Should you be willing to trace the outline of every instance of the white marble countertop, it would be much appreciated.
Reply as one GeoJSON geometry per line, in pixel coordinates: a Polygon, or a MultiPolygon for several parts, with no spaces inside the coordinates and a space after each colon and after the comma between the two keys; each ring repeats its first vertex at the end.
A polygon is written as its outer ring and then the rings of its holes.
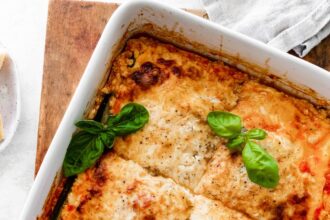
{"type": "MultiPolygon", "coordinates": [[[[28,1],[16,0],[5,0],[0,2],[0,42],[5,45],[11,54],[18,68],[21,89],[22,105],[21,120],[13,140],[9,146],[0,154],[0,220],[13,220],[18,218],[23,206],[28,192],[33,182],[35,156],[36,150],[40,95],[41,91],[44,48],[47,18],[48,1],[42,0],[32,0],[28,1]]],[[[171,0],[164,0],[162,1],[178,7],[193,8],[201,8],[201,3],[197,0],[183,0],[179,1],[171,0]]]]}

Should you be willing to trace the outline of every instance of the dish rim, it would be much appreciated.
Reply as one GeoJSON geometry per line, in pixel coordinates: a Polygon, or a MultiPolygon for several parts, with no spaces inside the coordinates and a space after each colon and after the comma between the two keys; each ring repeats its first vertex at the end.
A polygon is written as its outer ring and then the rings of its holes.
{"type": "MultiPolygon", "coordinates": [[[[135,8],[140,8],[144,6],[151,7],[161,10],[164,9],[171,11],[178,16],[184,16],[190,19],[192,23],[195,23],[213,28],[231,37],[238,39],[247,43],[258,49],[289,60],[294,63],[307,68],[320,74],[330,82],[330,74],[325,70],[299,58],[285,53],[256,40],[250,38],[242,34],[235,32],[204,19],[184,11],[162,3],[149,0],[137,0],[124,3],[115,11],[105,27],[100,39],[89,61],[82,77],[70,103],[58,128],[47,152],[31,189],[25,203],[20,219],[31,219],[31,215],[35,217],[41,212],[36,209],[35,203],[44,205],[45,200],[41,201],[39,194],[39,192],[44,185],[47,177],[47,172],[58,172],[51,163],[57,156],[57,148],[61,143],[61,138],[66,138],[66,141],[71,139],[72,131],[69,135],[64,132],[75,130],[74,125],[66,122],[74,120],[69,118],[81,116],[83,109],[76,109],[82,101],[81,94],[84,94],[84,90],[90,82],[93,72],[96,67],[96,61],[98,57],[105,53],[102,49],[102,45],[106,43],[111,36],[110,31],[113,30],[112,25],[118,26],[119,19],[127,13],[135,8]]],[[[66,149],[68,145],[61,147],[66,149]]],[[[53,177],[52,182],[55,181],[53,177]]],[[[99,73],[103,75],[105,73],[99,73]]]]}

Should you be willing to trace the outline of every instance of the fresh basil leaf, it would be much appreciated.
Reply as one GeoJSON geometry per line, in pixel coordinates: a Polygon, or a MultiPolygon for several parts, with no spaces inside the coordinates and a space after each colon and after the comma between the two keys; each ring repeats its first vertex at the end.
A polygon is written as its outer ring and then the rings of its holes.
{"type": "Polygon", "coordinates": [[[95,163],[101,156],[104,150],[104,145],[99,135],[92,134],[88,132],[84,131],[79,131],[78,133],[74,134],[68,148],[65,156],[63,165],[64,173],[66,177],[75,175],[80,173],[84,171],[88,168],[95,164],[95,163]]]}
{"type": "Polygon", "coordinates": [[[246,136],[250,139],[262,140],[266,138],[267,134],[264,130],[256,128],[252,129],[246,132],[246,136]]]}
{"type": "Polygon", "coordinates": [[[116,119],[117,120],[115,115],[109,115],[107,121],[108,128],[109,127],[115,126],[113,125],[116,123],[116,119]]]}
{"type": "Polygon", "coordinates": [[[104,130],[104,125],[102,123],[92,120],[80,120],[82,121],[78,121],[75,125],[79,128],[89,133],[94,134],[98,134],[104,130]]]}
{"type": "Polygon", "coordinates": [[[234,152],[237,151],[242,151],[244,143],[245,143],[245,137],[242,135],[240,135],[232,139],[230,139],[226,145],[228,149],[234,152]]]}
{"type": "Polygon", "coordinates": [[[240,117],[229,112],[213,111],[208,114],[207,119],[208,123],[211,128],[218,136],[231,139],[236,137],[241,133],[242,125],[240,117]]]}
{"type": "Polygon", "coordinates": [[[110,148],[112,148],[114,143],[115,135],[113,132],[109,131],[110,132],[102,132],[100,135],[100,137],[102,141],[105,146],[105,147],[110,148]]]}
{"type": "Polygon", "coordinates": [[[278,166],[277,161],[262,148],[257,144],[248,140],[243,150],[242,155],[243,161],[247,171],[249,179],[253,182],[257,184],[266,188],[274,188],[278,185],[279,179],[279,170],[278,166]]]}
{"type": "Polygon", "coordinates": [[[108,119],[108,129],[109,129],[114,132],[116,136],[121,136],[129,134],[135,132],[140,129],[148,122],[149,118],[149,114],[146,108],[143,106],[139,104],[135,103],[129,103],[123,107],[118,115],[114,116],[110,116],[108,119]]]}

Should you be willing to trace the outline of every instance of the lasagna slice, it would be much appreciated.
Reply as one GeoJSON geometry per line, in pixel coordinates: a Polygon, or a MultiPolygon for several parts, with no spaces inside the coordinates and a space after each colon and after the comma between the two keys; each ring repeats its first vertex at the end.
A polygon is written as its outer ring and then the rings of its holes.
{"type": "Polygon", "coordinates": [[[109,153],[101,159],[97,165],[77,177],[67,201],[60,214],[60,219],[64,220],[75,219],[110,219],[114,220],[133,219],[139,220],[152,219],[180,220],[193,219],[249,219],[242,214],[224,207],[218,202],[213,201],[200,196],[194,196],[187,190],[173,182],[172,180],[161,177],[155,177],[150,175],[141,167],[134,162],[125,160],[121,158],[113,153],[109,153]]]}
{"type": "Polygon", "coordinates": [[[228,110],[235,106],[238,98],[237,93],[242,82],[247,79],[247,75],[226,66],[218,62],[211,61],[203,57],[177,48],[169,44],[165,44],[149,38],[143,37],[129,40],[124,51],[114,62],[109,82],[102,91],[113,94],[110,106],[112,113],[117,113],[122,106],[129,102],[133,101],[144,105],[150,113],[150,119],[147,125],[140,131],[130,136],[118,139],[114,146],[115,151],[124,158],[132,160],[156,174],[171,178],[176,182],[190,189],[194,188],[199,181],[209,160],[221,141],[209,130],[205,120],[209,111],[216,110],[228,110]]]}
{"type": "Polygon", "coordinates": [[[328,169],[330,146],[330,122],[321,111],[317,111],[313,106],[302,100],[295,99],[272,88],[250,81],[243,86],[238,104],[231,112],[242,117],[245,127],[249,129],[254,128],[261,128],[267,131],[268,135],[266,139],[259,142],[278,162],[280,175],[279,185],[274,189],[266,189],[251,182],[248,178],[240,155],[231,154],[224,145],[218,148],[209,164],[206,172],[195,191],[214,199],[222,201],[224,205],[243,212],[256,219],[311,219],[329,212],[324,209],[320,212],[320,207],[325,207],[322,196],[326,182],[325,175],[328,169]]]}

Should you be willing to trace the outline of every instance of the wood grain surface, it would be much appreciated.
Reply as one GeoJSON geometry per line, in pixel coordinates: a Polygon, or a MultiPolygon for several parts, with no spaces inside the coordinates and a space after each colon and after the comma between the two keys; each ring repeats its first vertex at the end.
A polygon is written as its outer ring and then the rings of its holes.
{"type": "MultiPolygon", "coordinates": [[[[113,3],[86,2],[71,0],[51,0],[49,4],[45,51],[44,60],[44,68],[40,113],[35,170],[37,174],[41,163],[70,100],[91,55],[106,23],[118,5],[113,3]]],[[[308,55],[305,59],[330,71],[330,35],[308,55]]],[[[189,11],[202,17],[206,14],[202,11],[189,11]]]]}
{"type": "Polygon", "coordinates": [[[44,58],[43,81],[40,108],[40,112],[35,169],[36,174],[53,137],[78,83],[89,59],[96,45],[102,31],[110,16],[117,7],[117,4],[95,3],[72,1],[64,1],[54,0],[49,2],[45,52],[44,58]]]}

